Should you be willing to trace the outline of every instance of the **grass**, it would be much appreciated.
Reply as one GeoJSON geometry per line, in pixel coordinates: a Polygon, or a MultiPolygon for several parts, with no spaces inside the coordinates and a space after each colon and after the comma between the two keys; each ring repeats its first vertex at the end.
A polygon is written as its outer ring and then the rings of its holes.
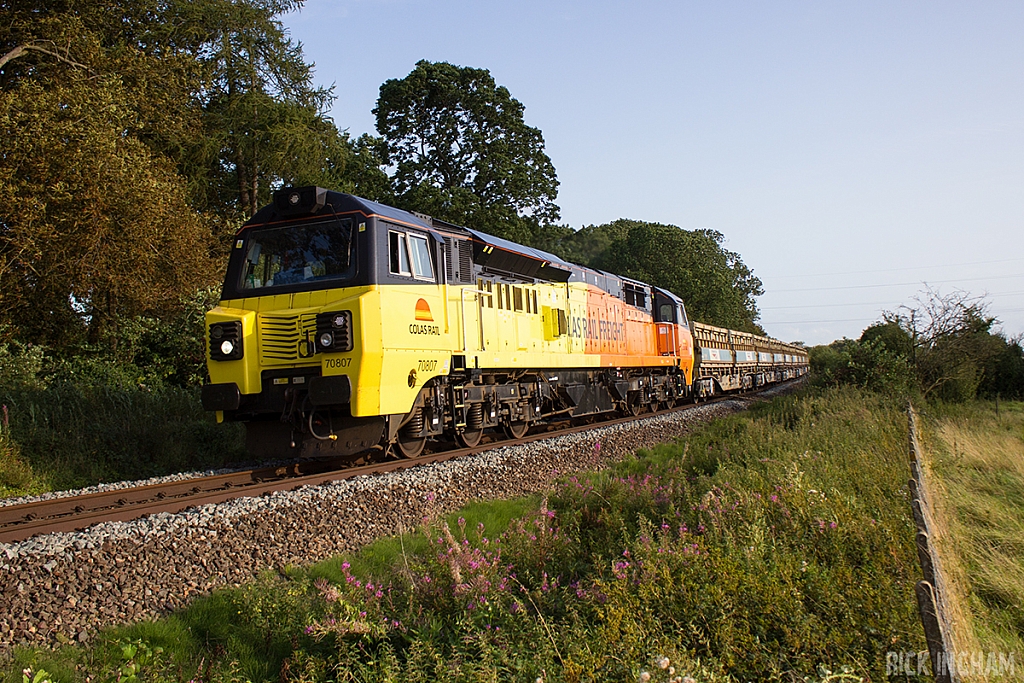
{"type": "MultiPolygon", "coordinates": [[[[1024,403],[1001,403],[998,414],[993,402],[978,402],[973,404],[933,407],[928,417],[925,443],[930,462],[929,485],[933,488],[939,533],[938,545],[957,614],[956,645],[960,652],[1016,653],[1017,667],[1024,667],[1024,570],[1024,430],[1024,403]]],[[[982,672],[974,680],[987,680],[982,672]]]]}
{"type": "Polygon", "coordinates": [[[60,382],[44,387],[0,389],[0,404],[6,407],[7,423],[0,422],[0,498],[87,486],[102,482],[135,479],[197,469],[215,468],[246,459],[240,425],[217,425],[211,415],[202,411],[197,389],[94,386],[83,386],[60,382]]]}
{"type": "MultiPolygon", "coordinates": [[[[354,555],[263,577],[251,585],[219,592],[164,620],[105,632],[96,647],[17,651],[16,665],[62,673],[53,680],[113,680],[127,659],[122,646],[136,642],[154,653],[144,666],[146,680],[359,681],[475,681],[479,680],[636,681],[646,672],[655,683],[691,676],[699,681],[885,680],[886,653],[924,648],[912,587],[919,577],[906,483],[905,420],[901,408],[875,395],[844,389],[781,398],[699,429],[681,441],[645,451],[607,470],[563,480],[543,499],[481,503],[397,537],[380,541],[354,555]]],[[[8,680],[19,680],[20,668],[11,668],[8,680]]]]}

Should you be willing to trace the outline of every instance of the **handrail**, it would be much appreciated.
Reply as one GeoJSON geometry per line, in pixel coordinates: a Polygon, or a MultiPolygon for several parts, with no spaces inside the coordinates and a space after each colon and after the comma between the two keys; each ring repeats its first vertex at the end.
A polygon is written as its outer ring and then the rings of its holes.
{"type": "MultiPolygon", "coordinates": [[[[465,315],[465,307],[466,299],[465,294],[470,293],[480,295],[484,295],[493,297],[493,294],[484,290],[464,288],[461,291],[460,314],[460,319],[462,330],[462,350],[467,352],[468,348],[465,315]]],[[[482,306],[478,308],[478,314],[480,350],[485,350],[483,325],[482,306]]],[[[480,301],[479,296],[477,301],[480,301]]]]}

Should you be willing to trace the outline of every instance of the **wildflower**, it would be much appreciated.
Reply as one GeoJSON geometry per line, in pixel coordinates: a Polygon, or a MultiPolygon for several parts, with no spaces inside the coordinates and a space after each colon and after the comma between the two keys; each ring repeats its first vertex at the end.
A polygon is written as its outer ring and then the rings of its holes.
{"type": "Polygon", "coordinates": [[[668,673],[670,676],[674,676],[675,672],[675,668],[671,666],[668,669],[668,673]]]}
{"type": "Polygon", "coordinates": [[[836,529],[837,527],[837,523],[834,521],[833,520],[830,524],[830,528],[832,529],[836,529]]]}
{"type": "Polygon", "coordinates": [[[544,682],[543,678],[538,676],[535,681],[535,683],[544,683],[544,682]]]}
{"type": "Polygon", "coordinates": [[[670,661],[667,657],[663,656],[658,659],[657,664],[660,669],[666,669],[669,667],[670,661]]]}
{"type": "Polygon", "coordinates": [[[650,681],[651,677],[650,673],[644,670],[639,676],[640,683],[647,683],[650,681]]]}
{"type": "Polygon", "coordinates": [[[343,562],[341,566],[343,570],[348,570],[350,567],[351,566],[349,562],[345,561],[346,562],[343,562]]]}

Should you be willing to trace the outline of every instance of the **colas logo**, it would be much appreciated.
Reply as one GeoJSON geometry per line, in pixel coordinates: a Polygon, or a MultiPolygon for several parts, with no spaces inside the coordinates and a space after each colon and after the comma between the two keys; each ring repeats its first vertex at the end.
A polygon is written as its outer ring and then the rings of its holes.
{"type": "Polygon", "coordinates": [[[417,302],[415,308],[415,320],[420,321],[426,321],[433,322],[433,319],[429,305],[424,299],[420,298],[417,302]]]}
{"type": "Polygon", "coordinates": [[[433,323],[433,317],[429,305],[424,299],[420,298],[417,302],[415,308],[415,319],[418,323],[413,323],[409,325],[409,333],[417,335],[440,335],[439,326],[423,323],[433,323]]]}

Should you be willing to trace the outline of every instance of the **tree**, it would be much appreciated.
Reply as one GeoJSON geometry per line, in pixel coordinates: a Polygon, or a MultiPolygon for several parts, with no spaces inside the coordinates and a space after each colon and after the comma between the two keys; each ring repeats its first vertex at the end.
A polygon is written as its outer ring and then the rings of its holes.
{"type": "Polygon", "coordinates": [[[117,77],[68,74],[63,82],[43,85],[28,81],[0,94],[0,307],[0,322],[17,326],[21,338],[58,346],[74,345],[84,338],[117,346],[119,320],[140,313],[156,314],[177,303],[181,293],[208,283],[216,270],[209,257],[212,243],[209,226],[187,205],[185,184],[169,162],[126,131],[134,127],[135,113],[117,77]]]}
{"type": "Polygon", "coordinates": [[[705,323],[764,334],[756,322],[759,316],[754,298],[763,292],[761,282],[742,261],[739,254],[722,248],[724,237],[720,232],[707,229],[688,231],[672,225],[621,219],[599,226],[589,226],[572,235],[563,235],[557,243],[551,245],[561,257],[590,266],[640,280],[671,291],[683,299],[690,317],[705,323]]]}
{"type": "Polygon", "coordinates": [[[882,319],[886,323],[898,325],[912,339],[913,363],[923,395],[955,401],[964,401],[975,397],[985,378],[985,367],[999,352],[999,343],[990,331],[997,320],[988,313],[988,305],[982,297],[973,296],[961,289],[943,296],[938,290],[927,287],[923,293],[915,297],[916,306],[904,306],[894,312],[885,312],[882,319]]]}
{"type": "Polygon", "coordinates": [[[117,6],[96,2],[17,0],[9,4],[0,43],[0,325],[8,325],[22,340],[62,347],[76,346],[84,340],[117,346],[120,320],[139,313],[158,314],[176,305],[181,292],[207,283],[213,276],[210,229],[188,205],[187,183],[176,172],[174,162],[157,147],[171,148],[173,138],[189,139],[196,130],[188,95],[197,85],[184,60],[159,54],[148,37],[158,5],[147,0],[130,0],[117,6]]]}
{"type": "Polygon", "coordinates": [[[177,33],[188,37],[172,46],[194,56],[204,85],[195,94],[203,122],[202,142],[189,153],[191,163],[183,171],[196,178],[197,206],[233,221],[253,215],[259,207],[269,202],[273,189],[284,184],[318,184],[344,190],[354,189],[345,172],[353,151],[347,135],[340,132],[324,112],[333,98],[331,90],[313,86],[312,67],[303,57],[301,45],[292,42],[278,16],[302,7],[302,0],[207,0],[175,4],[173,19],[183,27],[177,33]]]}
{"type": "Polygon", "coordinates": [[[553,165],[544,151],[544,141],[540,130],[524,124],[523,107],[504,86],[497,86],[489,71],[421,60],[406,78],[388,80],[381,86],[379,99],[373,111],[382,141],[382,162],[391,169],[396,202],[400,207],[422,211],[443,219],[516,240],[530,241],[541,225],[558,220],[559,208],[555,205],[558,183],[553,165]]]}
{"type": "Polygon", "coordinates": [[[312,86],[311,69],[277,17],[300,6],[299,0],[125,0],[116,4],[97,0],[10,0],[0,30],[0,329],[6,322],[19,339],[73,349],[84,339],[113,348],[123,338],[124,324],[137,317],[173,315],[197,288],[212,284],[222,263],[226,240],[238,222],[268,200],[275,184],[322,184],[342,190],[379,192],[384,178],[372,141],[352,143],[323,113],[331,92],[312,86]]]}

